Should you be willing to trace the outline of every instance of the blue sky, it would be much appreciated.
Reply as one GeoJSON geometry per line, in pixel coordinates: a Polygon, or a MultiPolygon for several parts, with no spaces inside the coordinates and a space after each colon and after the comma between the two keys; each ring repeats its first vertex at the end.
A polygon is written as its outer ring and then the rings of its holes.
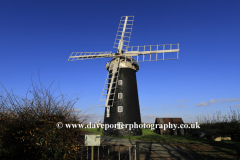
{"type": "Polygon", "coordinates": [[[81,61],[67,61],[71,52],[106,51],[116,51],[113,46],[121,16],[131,15],[135,16],[131,38],[130,46],[169,44],[180,43],[179,59],[171,61],[144,62],[140,63],[140,69],[137,73],[137,78],[142,122],[154,122],[155,118],[167,116],[174,117],[182,117],[185,122],[196,121],[196,115],[203,114],[208,115],[220,110],[223,115],[230,113],[230,106],[236,110],[240,110],[240,76],[239,72],[240,66],[240,55],[238,49],[240,45],[240,9],[240,0],[150,0],[146,1],[138,0],[77,0],[48,0],[24,1],[0,0],[0,81],[8,91],[13,89],[15,94],[24,96],[31,83],[31,75],[34,82],[38,84],[38,71],[40,67],[41,82],[47,87],[55,80],[53,88],[60,84],[61,92],[68,96],[80,93],[81,98],[76,105],[76,109],[89,109],[86,113],[94,115],[88,121],[96,122],[100,118],[103,122],[104,107],[97,107],[107,74],[105,67],[106,62],[112,60],[107,58],[81,61]]]}

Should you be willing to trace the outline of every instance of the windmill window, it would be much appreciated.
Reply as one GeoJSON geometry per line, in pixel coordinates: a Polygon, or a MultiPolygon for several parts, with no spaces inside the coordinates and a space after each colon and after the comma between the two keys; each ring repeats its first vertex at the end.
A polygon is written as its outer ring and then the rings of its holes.
{"type": "Polygon", "coordinates": [[[110,107],[106,107],[106,112],[107,110],[106,117],[110,117],[110,107]]]}
{"type": "Polygon", "coordinates": [[[118,93],[118,99],[122,99],[123,97],[123,93],[118,93]]]}
{"type": "Polygon", "coordinates": [[[123,106],[118,106],[118,112],[123,112],[123,106]]]}
{"type": "Polygon", "coordinates": [[[117,129],[123,129],[123,125],[122,127],[123,123],[122,122],[118,122],[117,125],[117,129]]]}
{"type": "Polygon", "coordinates": [[[122,80],[118,80],[118,85],[122,85],[122,80]]]}

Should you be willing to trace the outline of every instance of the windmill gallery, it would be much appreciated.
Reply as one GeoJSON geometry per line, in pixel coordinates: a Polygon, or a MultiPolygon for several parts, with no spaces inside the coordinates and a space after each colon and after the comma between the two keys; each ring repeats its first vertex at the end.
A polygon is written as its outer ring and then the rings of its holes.
{"type": "MultiPolygon", "coordinates": [[[[134,16],[123,16],[121,18],[116,37],[114,44],[114,48],[117,49],[117,53],[107,52],[72,52],[68,60],[69,61],[82,60],[98,58],[112,58],[112,60],[106,64],[106,68],[108,71],[107,77],[100,100],[99,105],[105,107],[104,121],[104,125],[109,124],[141,124],[141,117],[139,104],[137,84],[136,73],[139,69],[139,62],[152,61],[167,60],[178,59],[179,44],[150,45],[148,46],[129,46],[131,34],[134,18],[134,16]],[[174,53],[174,58],[170,58],[164,54],[174,53]]],[[[103,135],[142,135],[142,128],[132,128],[130,131],[129,128],[108,128],[107,130],[103,130],[103,135]]]]}

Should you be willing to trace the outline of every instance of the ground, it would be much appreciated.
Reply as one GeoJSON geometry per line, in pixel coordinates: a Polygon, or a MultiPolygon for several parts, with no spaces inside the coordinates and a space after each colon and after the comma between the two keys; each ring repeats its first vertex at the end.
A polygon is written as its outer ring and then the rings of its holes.
{"type": "MultiPolygon", "coordinates": [[[[216,142],[212,142],[206,139],[201,139],[189,136],[160,135],[156,134],[148,129],[143,129],[143,136],[117,136],[119,137],[111,136],[102,136],[101,132],[99,132],[95,129],[89,129],[90,134],[96,134],[101,135],[101,146],[105,146],[109,145],[118,147],[125,147],[124,149],[128,150],[128,148],[137,145],[136,142],[138,142],[140,158],[141,160],[150,159],[158,159],[161,157],[165,159],[185,159],[187,155],[189,159],[196,160],[205,158],[210,159],[218,158],[233,159],[237,158],[233,155],[237,153],[236,152],[235,142],[229,141],[216,142]]],[[[135,151],[134,147],[133,148],[133,156],[135,151]]]]}

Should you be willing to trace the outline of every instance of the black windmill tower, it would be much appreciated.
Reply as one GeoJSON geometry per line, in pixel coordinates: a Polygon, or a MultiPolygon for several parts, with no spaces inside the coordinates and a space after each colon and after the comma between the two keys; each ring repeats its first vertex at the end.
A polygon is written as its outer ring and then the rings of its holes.
{"type": "MultiPolygon", "coordinates": [[[[106,63],[106,69],[108,70],[108,74],[100,100],[99,106],[105,106],[104,124],[125,124],[141,124],[141,118],[138,95],[137,82],[136,77],[136,73],[139,69],[139,62],[149,61],[170,60],[174,59],[178,59],[179,44],[150,45],[148,46],[135,46],[129,47],[130,38],[134,19],[134,16],[122,16],[120,22],[115,41],[114,46],[117,50],[117,53],[107,52],[72,52],[71,56],[69,57],[68,61],[82,60],[98,58],[112,58],[112,60],[106,63]],[[170,58],[164,53],[174,53],[174,58],[170,58]]],[[[115,128],[110,128],[107,130],[103,130],[103,135],[124,135],[128,134],[135,135],[142,135],[142,128],[132,128],[130,131],[128,127],[126,128],[119,127],[115,128]]]]}

